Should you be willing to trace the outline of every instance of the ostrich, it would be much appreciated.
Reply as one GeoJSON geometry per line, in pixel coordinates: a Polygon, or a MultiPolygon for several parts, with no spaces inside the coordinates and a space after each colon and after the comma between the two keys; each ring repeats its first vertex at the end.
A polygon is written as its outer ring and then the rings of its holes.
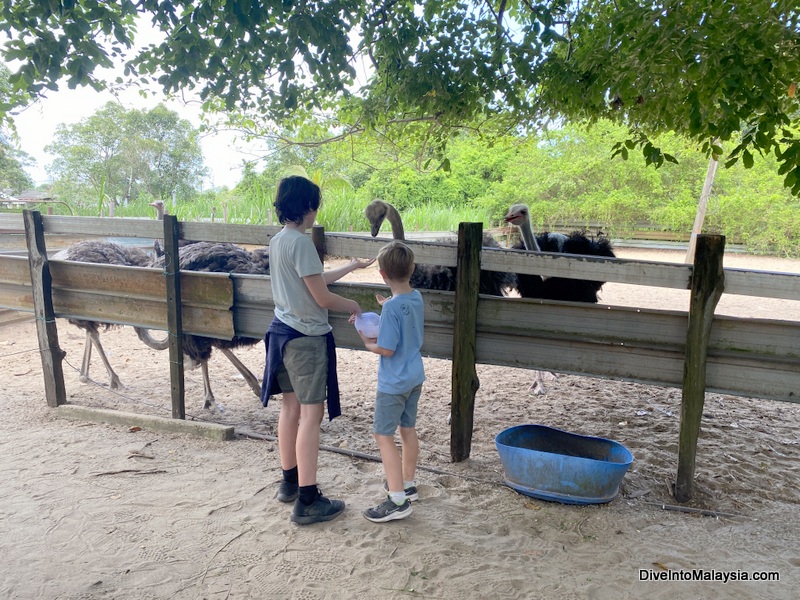
{"type": "MultiPolygon", "coordinates": [[[[544,233],[538,236],[534,236],[528,207],[522,203],[511,207],[505,217],[505,221],[519,227],[522,240],[512,248],[540,252],[551,252],[564,254],[615,257],[610,241],[604,237],[596,240],[588,238],[582,231],[576,231],[568,235],[556,233],[544,233]]],[[[538,275],[524,274],[517,274],[517,290],[523,298],[538,298],[552,300],[598,303],[598,293],[605,282],[554,277],[545,278],[538,275]]],[[[531,389],[537,394],[545,394],[543,373],[538,371],[531,389]]]]}
{"type": "MultiPolygon", "coordinates": [[[[263,247],[251,252],[233,244],[198,241],[179,249],[180,269],[190,271],[238,273],[269,275],[269,248],[263,247]]],[[[191,366],[201,366],[204,388],[204,409],[222,408],[216,401],[211,388],[208,366],[208,361],[214,348],[219,349],[231,362],[243,376],[256,395],[260,397],[261,387],[259,381],[240,360],[231,352],[233,348],[256,345],[260,339],[235,336],[232,341],[187,334],[182,337],[184,355],[189,357],[191,366]]],[[[140,338],[149,347],[160,350],[167,347],[168,342],[161,343],[152,339],[146,330],[137,330],[140,338]]],[[[155,259],[153,266],[164,267],[164,256],[155,259]]]]}
{"type": "MultiPolygon", "coordinates": [[[[416,265],[409,284],[414,288],[454,291],[457,269],[435,265],[416,265]]],[[[365,208],[365,215],[371,226],[371,236],[376,237],[384,220],[388,220],[391,225],[394,239],[405,240],[404,230],[401,217],[399,213],[394,206],[381,200],[375,199],[365,208]]],[[[506,289],[514,288],[516,284],[516,276],[511,273],[481,270],[479,292],[483,294],[498,296],[503,296],[506,289]]],[[[501,247],[492,236],[484,233],[482,241],[483,248],[497,249],[501,247]]],[[[452,243],[449,239],[441,242],[452,243]]]]}
{"type": "MultiPolygon", "coordinates": [[[[145,267],[150,266],[151,257],[141,249],[130,246],[123,246],[112,242],[92,240],[78,242],[55,254],[52,259],[125,266],[132,266],[145,267]]],[[[119,325],[88,320],[74,319],[68,319],[68,322],[86,331],[86,336],[83,359],[80,371],[80,381],[84,383],[90,381],[88,376],[92,344],[96,347],[110,378],[110,389],[116,390],[123,386],[118,376],[114,371],[103,349],[99,335],[101,326],[106,331],[119,325]]]]}
{"type": "MultiPolygon", "coordinates": [[[[505,217],[505,222],[513,224],[520,229],[522,240],[513,246],[514,249],[521,249],[538,252],[550,252],[575,255],[588,255],[615,258],[610,241],[604,237],[596,240],[588,238],[584,232],[576,231],[568,235],[553,233],[545,233],[534,237],[528,207],[522,203],[511,207],[505,217]]],[[[517,288],[522,297],[538,298],[552,300],[598,303],[598,292],[605,282],[554,277],[544,278],[537,275],[517,274],[518,283],[517,288]]]]}

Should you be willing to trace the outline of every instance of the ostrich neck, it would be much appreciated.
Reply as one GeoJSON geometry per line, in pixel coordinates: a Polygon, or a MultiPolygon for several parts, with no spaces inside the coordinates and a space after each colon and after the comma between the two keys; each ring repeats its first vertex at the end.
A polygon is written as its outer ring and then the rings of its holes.
{"type": "Polygon", "coordinates": [[[391,205],[387,205],[388,207],[386,218],[390,222],[392,230],[393,238],[397,240],[405,240],[403,224],[399,212],[391,205]]]}
{"type": "Polygon", "coordinates": [[[539,246],[533,233],[531,224],[530,219],[527,219],[521,228],[521,236],[526,250],[539,252],[540,250],[539,246]]]}

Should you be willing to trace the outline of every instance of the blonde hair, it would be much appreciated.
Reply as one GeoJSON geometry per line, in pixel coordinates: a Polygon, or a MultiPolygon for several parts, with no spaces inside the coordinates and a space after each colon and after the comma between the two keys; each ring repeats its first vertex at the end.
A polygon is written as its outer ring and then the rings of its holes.
{"type": "Polygon", "coordinates": [[[395,240],[382,247],[378,254],[377,259],[380,270],[382,270],[387,278],[394,281],[406,280],[410,278],[414,268],[414,255],[412,250],[405,244],[400,241],[395,240]]]}

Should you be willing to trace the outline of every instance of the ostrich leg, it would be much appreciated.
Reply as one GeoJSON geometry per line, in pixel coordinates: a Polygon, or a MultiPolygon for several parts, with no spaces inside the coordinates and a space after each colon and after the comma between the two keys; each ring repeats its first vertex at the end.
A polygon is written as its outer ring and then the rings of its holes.
{"type": "MultiPolygon", "coordinates": [[[[87,331],[87,335],[89,335],[98,352],[100,357],[104,364],[110,378],[110,389],[115,390],[120,388],[124,388],[119,378],[113,369],[107,358],[100,341],[99,332],[95,331],[91,332],[87,331]]],[[[88,360],[85,353],[86,365],[86,374],[88,380],[88,360]]]]}
{"type": "Polygon", "coordinates": [[[220,349],[242,375],[253,391],[259,398],[261,394],[261,386],[257,378],[252,373],[234,354],[230,349],[220,349]]]}
{"type": "Polygon", "coordinates": [[[91,356],[92,342],[90,333],[87,329],[86,332],[84,351],[79,379],[83,383],[88,383],[90,380],[88,375],[91,356]]]}
{"type": "Polygon", "coordinates": [[[216,401],[211,388],[208,366],[208,361],[203,361],[200,363],[204,387],[204,409],[217,410],[220,412],[224,412],[224,407],[216,401]]]}
{"type": "Polygon", "coordinates": [[[556,380],[558,376],[554,373],[545,371],[536,370],[534,380],[529,389],[529,391],[536,395],[546,395],[547,390],[544,384],[545,380],[556,380]]]}

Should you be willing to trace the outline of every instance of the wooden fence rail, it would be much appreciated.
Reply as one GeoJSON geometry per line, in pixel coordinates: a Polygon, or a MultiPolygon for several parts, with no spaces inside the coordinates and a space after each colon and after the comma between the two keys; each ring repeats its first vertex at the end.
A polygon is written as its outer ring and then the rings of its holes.
{"type": "MultiPolygon", "coordinates": [[[[702,358],[703,391],[794,402],[800,401],[800,322],[741,318],[713,315],[714,301],[697,313],[613,306],[478,296],[475,323],[473,369],[475,362],[604,377],[684,389],[684,407],[690,406],[687,396],[687,356],[692,352],[702,358]],[[690,339],[691,320],[702,334],[695,342],[690,339]]],[[[53,305],[56,317],[71,316],[159,329],[167,329],[163,271],[50,261],[53,305]]],[[[261,338],[272,317],[273,305],[269,277],[180,272],[184,332],[229,339],[233,335],[261,338]]],[[[627,260],[572,257],[520,251],[483,249],[480,253],[480,268],[573,277],[689,290],[701,283],[697,275],[713,267],[627,260]]],[[[459,300],[458,293],[423,290],[426,320],[424,355],[458,361],[454,348],[459,300]]],[[[800,300],[800,275],[724,269],[724,293],[800,300]]],[[[162,224],[144,220],[41,217],[44,232],[163,237],[162,224]]],[[[34,311],[33,292],[27,258],[0,255],[0,307],[34,311]]],[[[278,228],[182,223],[178,231],[218,241],[265,244],[278,228]]],[[[387,240],[326,233],[321,239],[328,255],[372,257],[387,240]]],[[[691,497],[696,435],[683,419],[677,492],[682,501],[691,497]]],[[[456,266],[459,251],[452,245],[410,241],[419,262],[456,266]]],[[[334,292],[357,300],[365,310],[378,310],[373,294],[386,286],[339,283],[332,286],[334,292]]],[[[338,346],[363,350],[362,343],[344,315],[330,314],[338,346]]],[[[459,425],[454,422],[452,436],[468,448],[471,432],[471,414],[459,425]]],[[[703,236],[706,241],[722,250],[723,240],[716,236],[703,236]]],[[[694,399],[690,414],[702,413],[702,400],[694,399]]],[[[456,398],[458,382],[453,380],[454,403],[463,401],[463,389],[456,398]]]]}

